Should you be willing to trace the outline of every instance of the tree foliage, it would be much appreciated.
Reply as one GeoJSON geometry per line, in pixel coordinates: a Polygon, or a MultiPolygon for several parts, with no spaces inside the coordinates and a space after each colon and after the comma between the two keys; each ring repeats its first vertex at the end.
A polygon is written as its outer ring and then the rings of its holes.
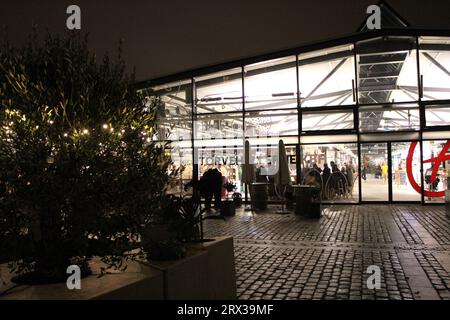
{"type": "Polygon", "coordinates": [[[158,103],[139,94],[133,86],[133,77],[127,76],[121,54],[115,59],[106,56],[99,62],[96,56],[89,52],[87,38],[74,33],[63,37],[47,35],[41,40],[34,33],[27,46],[16,48],[5,39],[0,42],[0,236],[0,251],[8,253],[8,258],[16,262],[17,272],[33,271],[43,278],[54,279],[64,277],[67,266],[74,263],[85,265],[93,255],[100,255],[111,265],[120,264],[124,253],[138,236],[140,229],[148,222],[167,183],[167,171],[170,161],[165,154],[165,146],[157,144],[152,138],[155,132],[158,103]]]}

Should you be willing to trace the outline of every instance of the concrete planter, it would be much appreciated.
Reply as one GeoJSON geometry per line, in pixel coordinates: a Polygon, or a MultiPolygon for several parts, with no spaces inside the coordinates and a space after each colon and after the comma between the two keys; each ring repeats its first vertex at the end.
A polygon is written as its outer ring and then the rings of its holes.
{"type": "Polygon", "coordinates": [[[203,252],[206,252],[206,259],[208,291],[205,299],[220,299],[224,300],[237,298],[236,289],[236,279],[233,238],[231,237],[218,237],[212,241],[193,244],[189,244],[190,248],[203,252]]]}
{"type": "Polygon", "coordinates": [[[126,272],[117,272],[98,278],[101,262],[95,261],[90,264],[94,275],[81,279],[81,290],[68,290],[65,283],[28,286],[25,285],[17,286],[9,281],[12,277],[5,264],[0,266],[1,270],[2,280],[7,283],[0,286],[0,300],[126,300],[130,299],[137,300],[152,300],[163,299],[164,295],[163,288],[163,273],[137,262],[129,262],[126,272]],[[7,294],[1,294],[7,290],[7,294]]]}
{"type": "Polygon", "coordinates": [[[144,262],[145,264],[154,270],[163,273],[163,283],[164,299],[173,300],[207,299],[208,293],[208,288],[207,275],[208,271],[207,266],[207,256],[206,252],[196,250],[188,249],[186,257],[180,260],[166,261],[152,261],[144,262]]]}
{"type": "Polygon", "coordinates": [[[82,300],[92,300],[96,299],[109,300],[156,300],[166,299],[175,300],[180,299],[184,300],[207,299],[236,299],[236,276],[235,271],[233,237],[222,237],[208,242],[188,244],[187,257],[173,261],[159,261],[129,262],[126,272],[117,272],[98,278],[99,271],[102,264],[99,260],[91,262],[92,275],[81,280],[81,290],[68,290],[65,283],[28,286],[15,286],[10,280],[12,276],[5,264],[0,266],[0,300],[69,300],[73,299],[82,300]]]}
{"type": "Polygon", "coordinates": [[[188,249],[186,258],[180,260],[170,261],[150,261],[145,264],[163,273],[164,277],[164,298],[170,300],[191,300],[236,299],[236,278],[234,260],[233,237],[222,237],[208,242],[188,244],[188,249]]]}

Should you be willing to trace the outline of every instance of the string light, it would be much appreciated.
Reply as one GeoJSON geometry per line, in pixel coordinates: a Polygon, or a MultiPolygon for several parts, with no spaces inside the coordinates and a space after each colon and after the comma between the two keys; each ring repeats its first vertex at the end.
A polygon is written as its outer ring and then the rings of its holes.
{"type": "Polygon", "coordinates": [[[103,126],[103,129],[108,129],[108,125],[107,124],[103,124],[102,128],[103,126]]]}

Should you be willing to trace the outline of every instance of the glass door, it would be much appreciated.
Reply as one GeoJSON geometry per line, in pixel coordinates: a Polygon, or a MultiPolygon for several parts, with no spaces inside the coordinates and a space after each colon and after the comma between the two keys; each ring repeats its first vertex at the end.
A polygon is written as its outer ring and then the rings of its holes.
{"type": "Polygon", "coordinates": [[[417,142],[391,142],[391,149],[392,197],[392,201],[421,201],[420,186],[421,182],[420,171],[420,164],[421,160],[420,151],[420,147],[417,142]]]}
{"type": "Polygon", "coordinates": [[[389,201],[389,180],[388,147],[388,143],[361,143],[361,179],[362,201],[389,201]]]}
{"type": "Polygon", "coordinates": [[[424,199],[425,203],[445,203],[445,192],[448,188],[447,183],[447,178],[449,174],[450,161],[449,160],[450,156],[449,152],[450,146],[450,140],[433,140],[429,141],[423,141],[423,171],[424,193],[424,199]]]}

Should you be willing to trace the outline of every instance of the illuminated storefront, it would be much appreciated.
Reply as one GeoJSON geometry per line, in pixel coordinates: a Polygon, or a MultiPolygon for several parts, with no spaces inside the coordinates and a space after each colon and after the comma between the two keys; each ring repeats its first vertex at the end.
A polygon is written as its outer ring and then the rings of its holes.
{"type": "MultiPolygon", "coordinates": [[[[333,163],[335,171],[341,172],[346,181],[342,191],[332,190],[325,195],[324,201],[343,203],[408,201],[412,202],[435,203],[444,201],[443,190],[447,189],[448,161],[446,156],[450,137],[450,31],[435,31],[403,28],[361,32],[353,36],[197,70],[141,83],[140,88],[150,96],[158,96],[161,100],[160,120],[161,126],[156,139],[172,141],[175,164],[185,166],[183,184],[193,178],[199,178],[206,169],[212,166],[218,167],[228,179],[236,182],[238,191],[243,192],[240,163],[244,156],[244,141],[249,139],[257,167],[264,167],[279,139],[285,141],[292,184],[302,183],[312,169],[319,168],[320,179],[329,180],[322,170],[333,163]]],[[[327,180],[321,183],[326,190],[327,180]]]]}

